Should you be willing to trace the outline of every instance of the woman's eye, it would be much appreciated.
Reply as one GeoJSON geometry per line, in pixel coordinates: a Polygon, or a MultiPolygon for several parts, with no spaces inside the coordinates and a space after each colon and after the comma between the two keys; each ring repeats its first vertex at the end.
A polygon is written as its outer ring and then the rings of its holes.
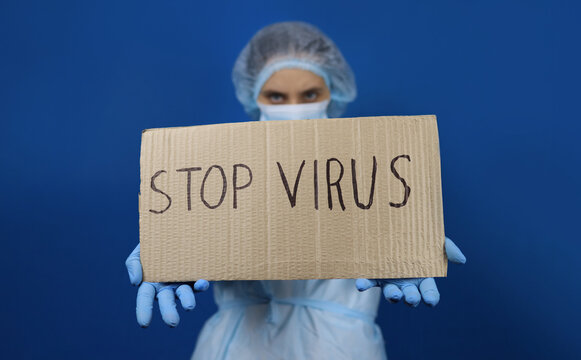
{"type": "Polygon", "coordinates": [[[318,95],[317,92],[311,91],[312,92],[307,92],[305,95],[305,99],[309,101],[312,101],[316,99],[318,95]]]}
{"type": "Polygon", "coordinates": [[[269,100],[274,103],[281,102],[285,99],[284,98],[281,94],[270,94],[269,96],[269,100]]]}

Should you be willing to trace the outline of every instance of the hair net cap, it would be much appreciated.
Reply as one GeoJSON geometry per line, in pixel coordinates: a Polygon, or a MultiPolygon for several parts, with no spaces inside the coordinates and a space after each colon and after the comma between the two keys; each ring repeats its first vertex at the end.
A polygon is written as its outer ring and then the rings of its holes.
{"type": "Polygon", "coordinates": [[[330,91],[331,100],[327,111],[329,117],[339,117],[344,111],[348,103],[354,100],[356,96],[356,86],[353,72],[332,40],[315,27],[303,22],[282,22],[267,26],[256,33],[242,51],[235,63],[232,76],[237,98],[251,118],[258,120],[260,113],[256,100],[263,85],[276,71],[286,68],[300,68],[310,71],[323,78],[330,91]]]}

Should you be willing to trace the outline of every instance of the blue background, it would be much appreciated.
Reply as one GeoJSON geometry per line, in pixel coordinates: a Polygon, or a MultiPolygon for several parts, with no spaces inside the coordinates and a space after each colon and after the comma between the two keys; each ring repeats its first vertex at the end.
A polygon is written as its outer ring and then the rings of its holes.
{"type": "Polygon", "coordinates": [[[141,129],[249,120],[234,96],[230,70],[240,50],[258,29],[272,22],[299,19],[316,24],[337,43],[356,74],[360,96],[348,109],[347,116],[437,114],[439,120],[446,233],[463,249],[469,261],[463,266],[451,265],[448,278],[438,280],[442,302],[434,309],[382,303],[379,318],[390,359],[580,358],[580,244],[579,229],[581,169],[579,138],[579,7],[572,1],[383,1],[379,2],[295,1],[288,5],[250,2],[141,1],[3,1],[0,8],[1,227],[2,247],[0,269],[4,282],[0,304],[1,358],[189,358],[202,324],[216,309],[210,293],[200,294],[195,312],[183,313],[179,328],[169,329],[156,312],[150,329],[137,327],[134,309],[135,288],[130,286],[123,261],[138,242],[139,153],[141,129]]]}

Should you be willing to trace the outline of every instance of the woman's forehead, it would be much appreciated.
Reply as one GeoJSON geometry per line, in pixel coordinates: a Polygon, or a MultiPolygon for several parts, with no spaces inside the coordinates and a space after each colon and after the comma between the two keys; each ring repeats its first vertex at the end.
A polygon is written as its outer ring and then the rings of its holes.
{"type": "Polygon", "coordinates": [[[261,91],[269,90],[273,91],[286,92],[303,91],[312,88],[325,88],[327,87],[323,78],[308,70],[297,68],[286,68],[277,71],[271,75],[269,79],[264,84],[261,91]]]}

